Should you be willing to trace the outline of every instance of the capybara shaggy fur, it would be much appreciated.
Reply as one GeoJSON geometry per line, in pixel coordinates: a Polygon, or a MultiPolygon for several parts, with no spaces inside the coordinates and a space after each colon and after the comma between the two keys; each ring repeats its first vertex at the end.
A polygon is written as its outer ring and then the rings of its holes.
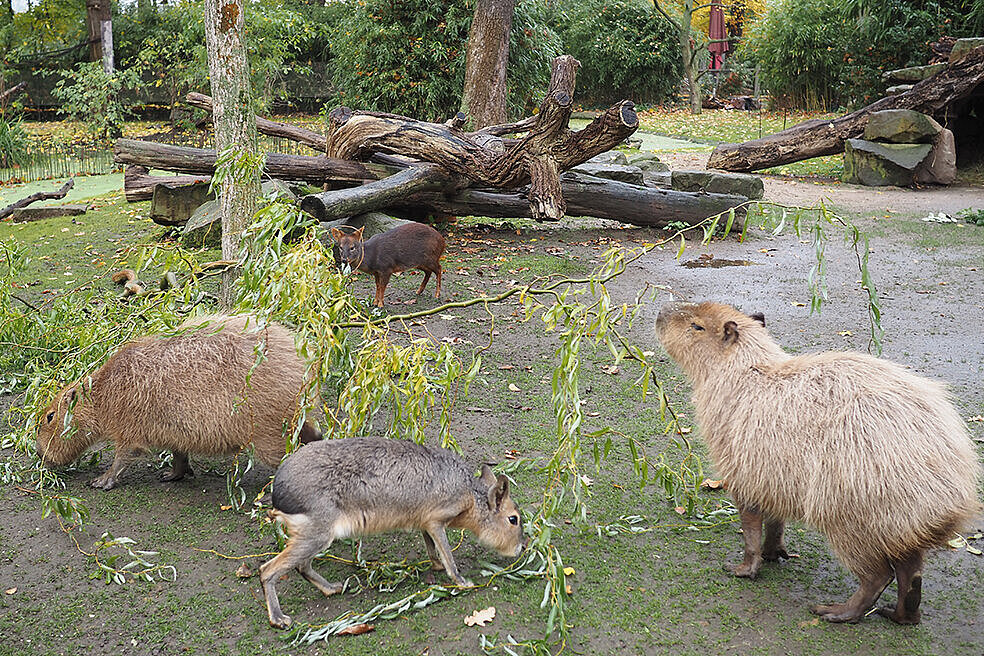
{"type": "Polygon", "coordinates": [[[860,620],[895,575],[900,596],[896,607],[879,609],[879,613],[899,623],[919,622],[923,559],[927,549],[943,543],[981,508],[976,492],[981,468],[965,426],[942,384],[914,375],[897,364],[856,352],[835,352],[790,356],[771,338],[760,315],[752,318],[725,304],[669,304],[660,311],[655,330],[666,352],[682,367],[691,380],[698,421],[713,462],[740,511],[745,543],[744,561],[730,568],[735,575],[753,578],[764,561],[786,557],[782,537],[784,521],[803,520],[825,534],[835,555],[860,579],[860,588],[846,603],[816,606],[813,610],[827,620],[837,622],[860,620]]]}
{"type": "MultiPolygon", "coordinates": [[[[162,480],[178,480],[190,471],[187,454],[216,455],[234,454],[252,443],[258,460],[275,467],[286,452],[285,426],[294,425],[306,386],[306,365],[297,355],[292,332],[274,323],[257,330],[255,319],[242,315],[197,317],[184,323],[176,336],[147,336],[127,343],[90,376],[63,389],[39,420],[37,451],[45,464],[67,465],[95,443],[114,442],[116,458],[108,470],[91,484],[105,490],[116,486],[127,462],[146,449],[170,449],[173,453],[173,468],[162,480]],[[257,343],[263,343],[263,356],[258,364],[257,343]],[[70,422],[64,418],[71,409],[70,422]]],[[[318,431],[308,422],[301,429],[302,442],[318,438],[318,431]]]]}

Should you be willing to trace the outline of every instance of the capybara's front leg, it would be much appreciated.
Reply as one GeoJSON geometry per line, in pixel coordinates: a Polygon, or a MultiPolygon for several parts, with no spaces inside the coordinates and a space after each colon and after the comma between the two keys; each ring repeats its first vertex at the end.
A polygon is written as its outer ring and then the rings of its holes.
{"type": "Polygon", "coordinates": [[[762,528],[763,516],[761,512],[756,509],[741,509],[740,514],[744,543],[744,557],[743,562],[727,567],[735,576],[747,578],[755,578],[762,564],[762,528]]]}
{"type": "Polygon", "coordinates": [[[846,602],[841,604],[819,605],[813,607],[812,611],[827,621],[836,623],[849,622],[856,622],[864,617],[887,586],[892,577],[892,570],[887,561],[878,567],[875,572],[861,577],[861,584],[859,588],[846,602]]]}
{"type": "Polygon", "coordinates": [[[109,490],[117,486],[119,481],[120,476],[125,467],[135,454],[136,452],[128,450],[124,448],[117,448],[114,459],[108,470],[103,474],[92,481],[91,486],[105,490],[109,490]]]}
{"type": "Polygon", "coordinates": [[[766,561],[776,561],[789,558],[783,539],[784,527],[784,521],[769,517],[765,517],[764,522],[764,539],[762,551],[762,558],[766,561]]]}
{"type": "Polygon", "coordinates": [[[172,459],[172,467],[171,471],[162,475],[161,482],[171,482],[180,480],[186,475],[194,475],[189,463],[188,454],[183,452],[174,451],[172,459]]]}

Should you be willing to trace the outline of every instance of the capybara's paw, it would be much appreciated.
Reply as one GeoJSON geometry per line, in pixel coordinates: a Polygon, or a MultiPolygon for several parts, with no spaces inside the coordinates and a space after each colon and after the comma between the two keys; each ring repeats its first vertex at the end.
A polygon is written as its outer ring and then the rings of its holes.
{"type": "Polygon", "coordinates": [[[921,612],[917,610],[913,613],[900,615],[895,607],[880,607],[876,610],[878,614],[889,619],[898,624],[909,625],[919,624],[921,619],[921,612]]]}
{"type": "Polygon", "coordinates": [[[729,565],[725,565],[725,570],[738,577],[744,578],[755,579],[760,568],[760,561],[758,562],[749,564],[745,562],[729,565]]]}
{"type": "Polygon", "coordinates": [[[161,474],[160,479],[163,482],[172,482],[182,480],[187,475],[194,475],[190,468],[189,469],[183,470],[172,469],[161,474]]]}
{"type": "Polygon", "coordinates": [[[866,614],[862,611],[859,611],[850,607],[846,604],[831,604],[829,605],[816,605],[811,608],[812,612],[820,616],[823,620],[834,623],[857,622],[866,614]]]}
{"type": "Polygon", "coordinates": [[[763,560],[773,562],[783,559],[789,559],[788,553],[784,545],[780,545],[779,547],[769,550],[764,550],[762,553],[763,560]]]}
{"type": "Polygon", "coordinates": [[[269,619],[271,626],[281,629],[286,629],[290,627],[292,623],[291,617],[282,613],[275,615],[271,615],[269,619]]]}
{"type": "Polygon", "coordinates": [[[111,472],[106,472],[106,473],[96,478],[91,481],[91,486],[98,489],[109,490],[117,486],[118,481],[116,477],[112,476],[111,472]]]}

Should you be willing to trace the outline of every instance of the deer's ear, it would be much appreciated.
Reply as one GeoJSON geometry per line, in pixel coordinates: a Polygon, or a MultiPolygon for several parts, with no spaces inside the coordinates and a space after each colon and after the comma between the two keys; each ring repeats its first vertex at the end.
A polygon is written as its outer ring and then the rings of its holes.
{"type": "Polygon", "coordinates": [[[332,238],[336,241],[340,241],[344,236],[343,232],[337,228],[331,228],[331,232],[332,238]]]}
{"type": "Polygon", "coordinates": [[[358,240],[362,240],[363,233],[364,229],[364,227],[365,226],[361,227],[353,233],[351,234],[358,240]]]}

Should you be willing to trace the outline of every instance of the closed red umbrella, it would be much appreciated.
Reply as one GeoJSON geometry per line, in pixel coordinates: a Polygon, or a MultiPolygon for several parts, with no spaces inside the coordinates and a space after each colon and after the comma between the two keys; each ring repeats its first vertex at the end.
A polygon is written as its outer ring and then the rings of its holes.
{"type": "Polygon", "coordinates": [[[724,53],[728,52],[729,46],[727,40],[727,31],[725,25],[723,6],[717,2],[713,2],[710,8],[709,31],[709,36],[710,42],[708,49],[711,55],[710,70],[718,70],[722,67],[724,59],[724,53]]]}

